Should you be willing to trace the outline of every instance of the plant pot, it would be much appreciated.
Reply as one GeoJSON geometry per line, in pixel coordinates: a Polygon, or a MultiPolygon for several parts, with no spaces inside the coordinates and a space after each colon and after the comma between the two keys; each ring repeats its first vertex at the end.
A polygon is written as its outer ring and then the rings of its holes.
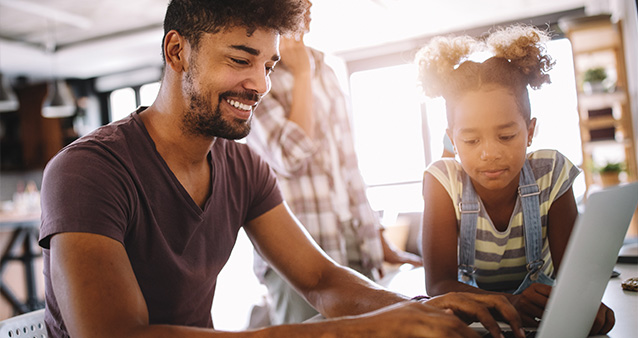
{"type": "Polygon", "coordinates": [[[602,186],[606,187],[620,184],[619,173],[617,172],[601,172],[599,175],[602,186]]]}
{"type": "Polygon", "coordinates": [[[583,85],[583,90],[586,94],[601,93],[606,91],[606,89],[603,83],[601,82],[584,82],[583,85]]]}

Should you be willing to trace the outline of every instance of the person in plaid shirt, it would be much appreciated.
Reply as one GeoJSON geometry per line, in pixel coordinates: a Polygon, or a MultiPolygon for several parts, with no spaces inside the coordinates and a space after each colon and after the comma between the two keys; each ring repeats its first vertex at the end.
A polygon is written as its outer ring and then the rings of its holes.
{"type": "MultiPolygon", "coordinates": [[[[302,35],[289,38],[282,38],[280,45],[282,59],[275,72],[271,75],[272,89],[255,111],[252,130],[246,140],[249,145],[265,158],[277,175],[281,191],[288,205],[313,238],[329,256],[342,265],[349,266],[371,279],[378,279],[383,260],[392,263],[421,265],[421,257],[398,250],[385,240],[378,215],[370,206],[366,196],[366,187],[359,170],[349,120],[349,105],[333,70],[324,61],[324,54],[304,45],[302,35]]],[[[315,309],[311,307],[256,254],[255,261],[255,271],[260,281],[266,285],[273,300],[270,317],[273,324],[294,323],[303,321],[317,314],[315,309]]],[[[305,18],[305,32],[309,30],[311,2],[307,0],[308,6],[305,18]]]]}

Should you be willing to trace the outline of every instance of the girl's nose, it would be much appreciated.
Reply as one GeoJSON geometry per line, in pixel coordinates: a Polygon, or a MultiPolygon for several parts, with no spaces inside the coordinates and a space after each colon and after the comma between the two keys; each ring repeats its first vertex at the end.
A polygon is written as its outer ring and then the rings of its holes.
{"type": "Polygon", "coordinates": [[[493,142],[484,142],[482,146],[479,151],[480,151],[480,156],[481,160],[483,160],[487,161],[497,159],[501,157],[501,150],[499,146],[494,144],[493,142]]]}

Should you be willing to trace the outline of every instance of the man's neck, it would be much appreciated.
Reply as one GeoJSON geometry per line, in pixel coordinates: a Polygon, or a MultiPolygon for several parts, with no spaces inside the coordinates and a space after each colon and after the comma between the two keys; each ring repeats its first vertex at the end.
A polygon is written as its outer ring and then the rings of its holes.
{"type": "Polygon", "coordinates": [[[182,123],[177,113],[159,109],[155,104],[140,113],[140,117],[153,141],[158,152],[171,167],[177,167],[195,165],[200,165],[207,160],[207,155],[210,149],[217,139],[191,135],[186,134],[181,127],[182,123]]]}

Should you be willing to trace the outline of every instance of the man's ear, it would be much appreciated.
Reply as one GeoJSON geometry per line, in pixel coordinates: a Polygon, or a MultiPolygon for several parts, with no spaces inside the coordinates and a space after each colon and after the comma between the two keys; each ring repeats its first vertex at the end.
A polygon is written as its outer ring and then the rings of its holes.
{"type": "Polygon", "coordinates": [[[176,72],[181,72],[187,68],[186,45],[186,41],[176,30],[170,30],[166,35],[164,41],[164,53],[167,66],[171,67],[172,70],[176,72]]]}

